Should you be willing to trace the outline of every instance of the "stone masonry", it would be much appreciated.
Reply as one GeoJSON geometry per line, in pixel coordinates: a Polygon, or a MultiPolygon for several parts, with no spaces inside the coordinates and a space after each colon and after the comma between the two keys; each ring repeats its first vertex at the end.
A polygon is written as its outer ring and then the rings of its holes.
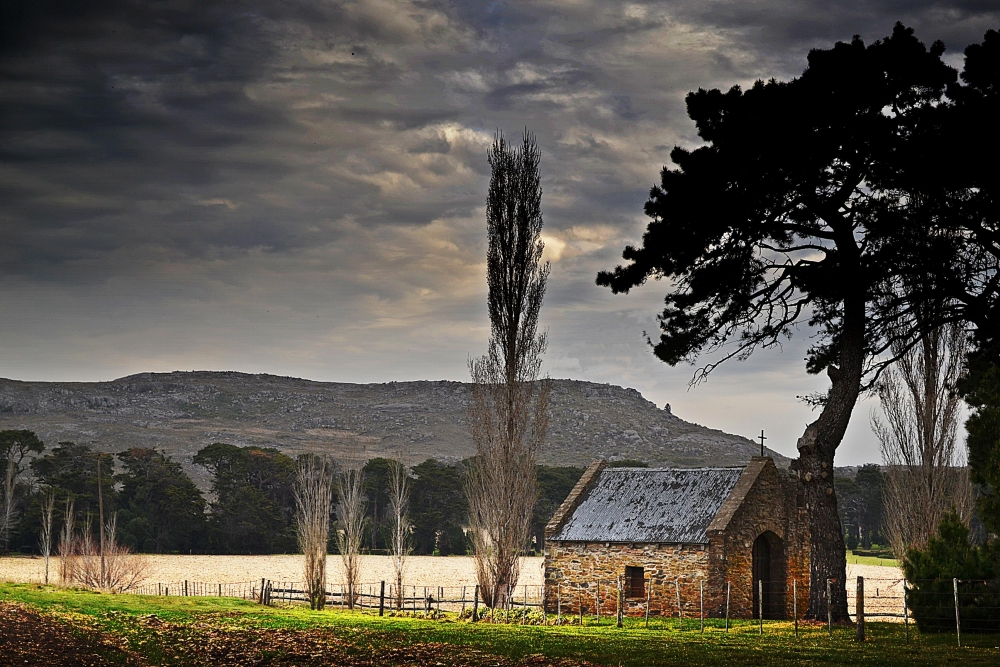
{"type": "Polygon", "coordinates": [[[585,614],[616,615],[619,585],[625,590],[625,614],[646,614],[647,595],[650,615],[677,616],[678,610],[686,618],[697,618],[703,607],[706,617],[720,617],[726,614],[727,591],[731,618],[750,618],[763,608],[765,618],[791,618],[793,580],[796,584],[800,618],[808,601],[808,524],[792,471],[777,468],[770,458],[756,457],[743,469],[608,469],[605,461],[593,462],[546,528],[545,566],[545,606],[550,613],[579,614],[582,604],[585,614]],[[626,567],[642,568],[643,584],[637,588],[625,579],[626,567]],[[657,526],[657,512],[684,514],[673,518],[668,530],[657,526]],[[692,508],[685,509],[680,493],[705,493],[692,508]],[[765,581],[762,607],[754,594],[757,580],[765,581]],[[670,479],[675,487],[652,499],[664,485],[655,480],[670,479]],[[755,542],[767,544],[758,551],[758,569],[755,576],[753,553],[755,542]],[[633,541],[622,541],[622,524],[629,524],[633,541]],[[718,510],[700,515],[695,510],[709,505],[718,510]],[[686,539],[662,541],[672,531],[686,539]],[[658,541],[642,541],[643,531],[658,541]],[[639,498],[628,492],[639,488],[639,498]],[[692,525],[683,525],[688,514],[692,525]],[[688,478],[696,480],[685,487],[688,478]]]}

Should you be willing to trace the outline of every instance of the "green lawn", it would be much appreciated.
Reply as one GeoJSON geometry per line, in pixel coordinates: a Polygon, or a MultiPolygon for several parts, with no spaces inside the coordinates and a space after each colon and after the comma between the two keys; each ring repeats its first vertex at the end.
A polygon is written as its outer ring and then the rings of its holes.
{"type": "Polygon", "coordinates": [[[898,560],[890,558],[881,558],[869,556],[859,556],[849,552],[847,554],[847,563],[850,564],[871,565],[895,567],[900,567],[898,560]]]}
{"type": "Polygon", "coordinates": [[[832,639],[823,625],[804,626],[797,639],[789,622],[765,621],[763,637],[754,622],[739,621],[727,635],[720,622],[712,620],[702,635],[695,620],[688,620],[684,631],[677,629],[677,620],[654,620],[646,630],[641,620],[631,618],[622,630],[605,621],[599,626],[511,626],[401,618],[380,618],[374,615],[339,611],[313,612],[301,607],[267,608],[240,599],[111,595],[22,584],[0,584],[0,600],[13,600],[126,637],[129,647],[156,661],[169,651],[149,640],[138,620],[141,615],[154,614],[168,622],[225,628],[322,628],[360,648],[434,642],[474,647],[485,652],[515,658],[541,653],[550,658],[584,659],[599,664],[630,666],[653,665],[722,665],[729,667],[757,665],[879,665],[892,666],[937,665],[953,662],[971,666],[1000,664],[1000,636],[964,636],[974,647],[955,648],[955,635],[919,635],[911,624],[911,643],[904,643],[903,625],[869,622],[869,642],[856,644],[852,628],[835,628],[832,639]]]}

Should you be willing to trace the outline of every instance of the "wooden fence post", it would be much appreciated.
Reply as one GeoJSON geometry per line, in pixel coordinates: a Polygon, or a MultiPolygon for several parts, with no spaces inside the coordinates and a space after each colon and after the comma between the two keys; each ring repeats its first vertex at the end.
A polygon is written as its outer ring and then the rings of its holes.
{"type": "Polygon", "coordinates": [[[759,627],[759,635],[763,636],[762,635],[763,625],[763,579],[758,579],[758,605],[759,627]]]}
{"type": "Polygon", "coordinates": [[[909,642],[909,624],[907,604],[907,588],[905,580],[903,582],[903,614],[904,620],[905,638],[907,645],[909,642]]]}
{"type": "Polygon", "coordinates": [[[595,603],[596,601],[596,618],[598,625],[600,622],[600,582],[598,579],[596,586],[595,603]]]}
{"type": "Polygon", "coordinates": [[[183,589],[184,593],[184,597],[189,595],[188,588],[188,580],[184,580],[184,585],[183,589]]]}
{"type": "Polygon", "coordinates": [[[856,601],[856,641],[861,642],[865,642],[865,614],[864,605],[865,601],[864,588],[864,576],[857,576],[856,601]]]}
{"type": "Polygon", "coordinates": [[[505,623],[510,623],[510,614],[512,609],[513,603],[513,584],[507,583],[507,593],[505,601],[505,608],[506,613],[505,618],[505,623]]]}
{"type": "Polygon", "coordinates": [[[725,621],[725,630],[728,634],[729,630],[729,625],[730,603],[731,583],[727,581],[726,586],[726,598],[725,621]]]}
{"type": "Polygon", "coordinates": [[[379,617],[384,616],[385,602],[385,583],[384,579],[381,583],[380,595],[379,610],[379,617]]]}
{"type": "Polygon", "coordinates": [[[699,580],[700,604],[700,630],[703,635],[704,632],[704,593],[703,589],[704,579],[699,580]]]}
{"type": "Polygon", "coordinates": [[[828,578],[826,581],[826,597],[828,616],[828,633],[831,638],[832,636],[832,615],[831,592],[832,587],[831,583],[831,579],[828,578]]]}
{"type": "Polygon", "coordinates": [[[679,630],[683,630],[683,619],[682,615],[681,602],[679,590],[679,579],[675,579],[675,584],[676,600],[678,612],[679,630]]]}
{"type": "Polygon", "coordinates": [[[478,583],[475,587],[474,596],[474,603],[472,615],[472,622],[476,622],[478,619],[479,592],[479,587],[478,583]]]}
{"type": "Polygon", "coordinates": [[[793,607],[794,627],[795,637],[798,638],[798,625],[797,602],[797,583],[795,579],[793,579],[793,607]]]}
{"type": "Polygon", "coordinates": [[[645,617],[645,626],[648,630],[649,624],[650,602],[651,594],[652,578],[647,582],[643,582],[646,583],[646,594],[645,617]]]}
{"type": "Polygon", "coordinates": [[[617,601],[618,613],[618,619],[617,624],[620,629],[624,621],[625,611],[625,587],[621,577],[618,577],[618,589],[616,593],[618,597],[617,601]]]}
{"type": "Polygon", "coordinates": [[[523,607],[522,624],[527,622],[528,608],[528,598],[527,583],[524,586],[524,597],[523,601],[524,603],[523,607]]]}
{"type": "Polygon", "coordinates": [[[617,612],[617,628],[623,628],[624,604],[624,587],[622,578],[619,576],[617,595],[618,599],[617,612]]]}
{"type": "Polygon", "coordinates": [[[958,589],[958,579],[953,577],[954,604],[955,608],[956,634],[958,647],[961,647],[960,620],[958,589]]]}

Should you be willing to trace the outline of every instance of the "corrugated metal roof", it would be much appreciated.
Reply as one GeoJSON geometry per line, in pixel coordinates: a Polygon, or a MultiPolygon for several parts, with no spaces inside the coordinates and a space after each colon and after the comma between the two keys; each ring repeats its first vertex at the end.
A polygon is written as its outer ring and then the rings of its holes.
{"type": "Polygon", "coordinates": [[[627,468],[605,468],[591,485],[577,507],[564,523],[558,533],[549,539],[557,541],[667,543],[708,543],[707,528],[732,490],[743,471],[743,467],[723,468],[669,469],[627,468]]]}

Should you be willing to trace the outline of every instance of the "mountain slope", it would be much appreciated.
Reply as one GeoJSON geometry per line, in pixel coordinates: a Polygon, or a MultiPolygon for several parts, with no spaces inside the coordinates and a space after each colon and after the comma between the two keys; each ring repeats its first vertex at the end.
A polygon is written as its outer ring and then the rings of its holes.
{"type": "MultiPolygon", "coordinates": [[[[428,381],[375,384],[326,383],[268,375],[254,375],[232,372],[176,372],[163,374],[145,373],[99,383],[27,382],[0,379],[0,427],[33,429],[50,447],[65,440],[90,443],[99,450],[117,452],[132,446],[154,447],[172,454],[204,486],[204,473],[191,465],[191,457],[199,448],[214,442],[275,447],[291,455],[307,451],[330,453],[335,456],[393,456],[412,464],[431,457],[454,461],[471,455],[474,449],[465,424],[469,385],[456,382],[428,381]]],[[[759,445],[747,439],[687,422],[645,400],[637,390],[574,380],[553,380],[549,436],[541,456],[542,462],[557,465],[585,465],[598,456],[642,459],[653,465],[676,466],[729,465],[744,463],[759,450],[759,445]]],[[[788,460],[772,452],[778,461],[788,460]]]]}

